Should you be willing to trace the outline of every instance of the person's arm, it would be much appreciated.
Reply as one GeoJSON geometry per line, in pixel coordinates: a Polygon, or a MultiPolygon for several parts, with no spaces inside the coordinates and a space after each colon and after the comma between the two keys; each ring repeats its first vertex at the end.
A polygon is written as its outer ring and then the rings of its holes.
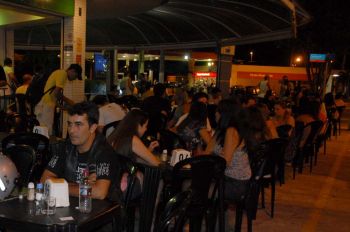
{"type": "Polygon", "coordinates": [[[58,155],[54,155],[50,160],[41,177],[41,178],[40,182],[44,184],[47,179],[53,179],[58,178],[63,175],[65,161],[66,157],[64,152],[63,154],[58,155]]]}
{"type": "Polygon", "coordinates": [[[295,121],[293,116],[289,116],[291,117],[288,117],[288,124],[292,126],[294,129],[295,127],[295,121]]]}
{"type": "Polygon", "coordinates": [[[266,124],[269,134],[267,135],[269,138],[270,139],[278,138],[278,134],[275,126],[272,120],[268,120],[267,119],[266,124]]]}
{"type": "Polygon", "coordinates": [[[238,133],[236,129],[232,127],[231,127],[227,129],[225,136],[223,151],[223,154],[227,164],[228,165],[231,163],[233,158],[234,152],[237,148],[239,144],[239,137],[238,133]]]}
{"type": "Polygon", "coordinates": [[[216,139],[214,135],[210,140],[206,147],[204,154],[211,154],[214,150],[215,145],[216,143],[216,139]]]}
{"type": "Polygon", "coordinates": [[[200,129],[199,133],[201,138],[205,143],[206,144],[208,144],[210,142],[211,138],[210,134],[207,129],[208,128],[204,128],[200,129]]]}
{"type": "MultiPolygon", "coordinates": [[[[89,183],[92,188],[92,195],[91,195],[93,199],[98,199],[102,200],[106,198],[108,194],[111,181],[107,179],[97,179],[96,181],[96,174],[94,173],[89,176],[89,183]]],[[[72,196],[78,197],[79,195],[79,184],[75,183],[69,183],[69,194],[72,196]]]]}
{"type": "Polygon", "coordinates": [[[52,179],[56,179],[57,177],[57,176],[54,172],[50,171],[47,169],[45,169],[41,177],[40,181],[41,183],[45,183],[47,181],[45,180],[52,179]]]}
{"type": "Polygon", "coordinates": [[[154,166],[158,166],[160,163],[159,159],[152,154],[152,153],[143,143],[137,136],[133,136],[132,141],[132,151],[138,156],[149,164],[154,166]]]}
{"type": "Polygon", "coordinates": [[[53,90],[52,92],[58,101],[61,99],[67,104],[70,105],[74,105],[74,101],[70,99],[63,95],[63,89],[60,87],[56,86],[53,90]]]}
{"type": "Polygon", "coordinates": [[[63,95],[63,89],[67,80],[67,77],[61,73],[62,74],[57,74],[55,78],[55,87],[54,91],[53,91],[57,100],[64,100],[62,101],[69,105],[74,105],[75,102],[67,97],[63,95]]]}
{"type": "Polygon", "coordinates": [[[75,104],[75,102],[69,98],[63,95],[62,96],[62,100],[67,104],[71,106],[75,104]]]}
{"type": "Polygon", "coordinates": [[[177,133],[177,127],[175,126],[168,129],[168,130],[174,133],[177,133]]]}
{"type": "Polygon", "coordinates": [[[13,72],[9,72],[8,74],[9,80],[10,80],[17,84],[18,83],[16,78],[13,72]]]}

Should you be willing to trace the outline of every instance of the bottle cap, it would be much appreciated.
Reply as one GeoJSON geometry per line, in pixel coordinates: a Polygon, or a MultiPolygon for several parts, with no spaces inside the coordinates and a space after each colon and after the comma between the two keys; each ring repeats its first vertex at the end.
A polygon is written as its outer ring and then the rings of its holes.
{"type": "Polygon", "coordinates": [[[37,184],[36,188],[39,189],[43,189],[43,184],[41,183],[37,183],[37,184]]]}
{"type": "Polygon", "coordinates": [[[165,149],[164,148],[163,153],[167,153],[167,150],[165,149]]]}
{"type": "Polygon", "coordinates": [[[34,188],[34,183],[33,182],[29,182],[28,184],[28,188],[34,188]]]}

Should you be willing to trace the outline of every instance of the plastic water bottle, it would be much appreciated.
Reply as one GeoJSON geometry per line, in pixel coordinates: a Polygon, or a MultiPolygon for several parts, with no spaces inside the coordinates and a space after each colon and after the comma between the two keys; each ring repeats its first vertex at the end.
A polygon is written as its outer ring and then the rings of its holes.
{"type": "Polygon", "coordinates": [[[35,208],[36,206],[35,214],[38,215],[41,213],[42,204],[43,192],[43,185],[42,183],[38,183],[36,187],[35,198],[35,208]]]}
{"type": "Polygon", "coordinates": [[[90,213],[92,209],[92,196],[91,198],[92,189],[88,182],[88,172],[89,171],[85,170],[83,176],[84,177],[82,181],[79,186],[79,208],[80,212],[85,213],[90,213]]]}

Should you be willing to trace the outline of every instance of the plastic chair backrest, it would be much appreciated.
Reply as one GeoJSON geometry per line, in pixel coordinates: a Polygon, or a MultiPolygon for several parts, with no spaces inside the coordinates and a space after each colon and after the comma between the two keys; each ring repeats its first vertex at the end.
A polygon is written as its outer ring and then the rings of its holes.
{"type": "MultiPolygon", "coordinates": [[[[202,155],[183,160],[179,162],[174,166],[173,171],[173,175],[174,185],[175,191],[180,192],[182,191],[182,184],[185,179],[190,179],[191,181],[190,189],[191,189],[193,196],[192,200],[192,204],[205,207],[208,201],[209,188],[214,181],[215,184],[214,189],[217,190],[218,186],[224,177],[224,173],[226,166],[226,160],[220,156],[210,155],[202,155]],[[190,168],[186,168],[189,164],[190,168]]],[[[216,193],[214,190],[209,198],[213,198],[216,193]]]]}
{"type": "Polygon", "coordinates": [[[185,191],[176,195],[169,200],[166,205],[161,215],[160,214],[160,218],[158,226],[158,232],[164,232],[168,231],[168,228],[170,224],[174,219],[175,223],[174,228],[172,231],[183,231],[183,227],[185,222],[185,214],[188,207],[190,207],[191,199],[191,191],[185,191]]]}
{"type": "Polygon", "coordinates": [[[257,210],[260,190],[265,168],[271,149],[269,142],[265,142],[261,143],[254,153],[250,157],[250,164],[252,172],[252,177],[250,178],[249,189],[247,194],[244,199],[245,201],[245,206],[247,213],[247,217],[251,219],[255,218],[257,210]]]}
{"type": "Polygon", "coordinates": [[[22,132],[18,133],[10,134],[2,140],[2,149],[4,150],[9,147],[13,145],[21,144],[25,144],[30,146],[34,149],[36,153],[38,153],[42,155],[46,155],[44,154],[49,151],[49,139],[46,137],[40,134],[29,132],[22,132]]]}
{"type": "Polygon", "coordinates": [[[20,177],[19,182],[20,186],[26,186],[31,179],[36,160],[35,152],[33,148],[30,146],[23,144],[19,144],[12,146],[4,150],[3,149],[3,153],[11,159],[14,163],[20,175],[20,177]]]}
{"type": "Polygon", "coordinates": [[[139,227],[141,232],[146,231],[151,231],[151,228],[153,220],[153,214],[155,207],[157,194],[160,181],[161,177],[161,169],[158,167],[146,165],[147,164],[136,163],[139,171],[143,173],[142,195],[142,199],[140,207],[140,222],[139,227]]]}
{"type": "Polygon", "coordinates": [[[281,125],[277,127],[276,128],[278,135],[281,138],[288,138],[291,130],[292,130],[293,127],[289,124],[283,124],[285,125],[281,125]]]}
{"type": "Polygon", "coordinates": [[[279,163],[284,162],[284,155],[286,147],[288,143],[288,140],[283,138],[277,138],[266,141],[267,146],[267,159],[264,170],[264,175],[269,174],[274,175],[276,165],[281,164],[279,163]]]}
{"type": "MultiPolygon", "coordinates": [[[[127,188],[123,200],[122,198],[122,202],[124,206],[124,208],[128,208],[130,202],[131,202],[133,194],[134,186],[137,177],[136,176],[136,175],[138,168],[132,160],[128,157],[121,155],[117,155],[117,159],[120,164],[121,169],[121,173],[118,174],[128,173],[128,179],[127,188]]],[[[121,176],[120,178],[117,179],[121,179],[121,176]]]]}
{"type": "Polygon", "coordinates": [[[318,134],[322,128],[323,124],[323,122],[319,120],[318,120],[311,122],[307,124],[306,124],[304,128],[309,127],[311,127],[311,131],[310,131],[309,135],[306,140],[306,144],[310,144],[314,142],[315,141],[318,134]]]}
{"type": "Polygon", "coordinates": [[[118,121],[116,121],[109,123],[103,127],[103,135],[104,135],[106,136],[108,129],[112,129],[111,128],[115,129],[118,125],[120,121],[119,119],[118,121]]]}
{"type": "Polygon", "coordinates": [[[8,132],[12,131],[13,130],[15,132],[28,132],[29,130],[28,126],[27,125],[27,117],[26,115],[16,114],[11,114],[13,115],[8,115],[6,119],[6,123],[8,132]]]}
{"type": "Polygon", "coordinates": [[[19,114],[16,113],[16,114],[7,115],[5,121],[7,128],[7,132],[9,132],[13,129],[15,133],[20,132],[32,132],[34,126],[39,125],[39,123],[37,119],[33,115],[19,114]]]}

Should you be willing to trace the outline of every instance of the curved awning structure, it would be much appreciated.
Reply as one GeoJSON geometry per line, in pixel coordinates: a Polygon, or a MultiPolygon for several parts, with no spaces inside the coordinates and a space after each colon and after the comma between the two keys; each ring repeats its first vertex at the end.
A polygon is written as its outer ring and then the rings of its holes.
{"type": "MultiPolygon", "coordinates": [[[[155,0],[141,1],[131,0],[127,1],[115,0],[108,0],[102,1],[92,0],[88,1],[87,46],[91,48],[148,48],[152,49],[161,48],[212,47],[221,44],[225,45],[251,43],[288,38],[292,36],[292,10],[283,2],[291,2],[287,0],[171,0],[167,1],[155,0]]],[[[16,35],[20,34],[22,36],[15,36],[15,44],[21,46],[39,45],[52,46],[59,45],[59,35],[60,28],[59,24],[50,24],[16,30],[16,35]]],[[[300,6],[296,5],[295,18],[298,26],[306,24],[311,18],[300,6]]]]}

